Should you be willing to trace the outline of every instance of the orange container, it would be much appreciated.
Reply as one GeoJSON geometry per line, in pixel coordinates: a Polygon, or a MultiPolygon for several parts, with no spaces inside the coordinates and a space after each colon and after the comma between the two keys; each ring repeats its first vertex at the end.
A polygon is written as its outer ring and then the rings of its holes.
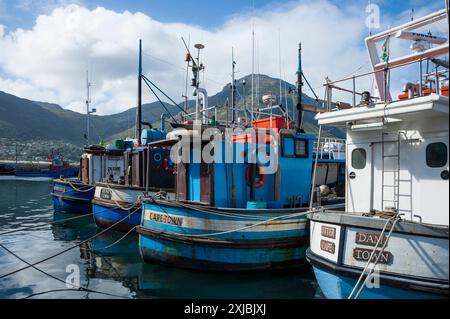
{"type": "Polygon", "coordinates": [[[267,118],[256,120],[252,122],[252,126],[258,128],[262,128],[269,129],[271,128],[279,130],[288,128],[287,127],[287,121],[285,117],[272,117],[272,120],[271,118],[267,118]]]}

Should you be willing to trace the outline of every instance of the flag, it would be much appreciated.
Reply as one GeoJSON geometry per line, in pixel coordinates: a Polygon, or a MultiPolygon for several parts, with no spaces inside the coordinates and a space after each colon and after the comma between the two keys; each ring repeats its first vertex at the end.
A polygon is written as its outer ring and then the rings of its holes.
{"type": "Polygon", "coordinates": [[[389,58],[389,43],[390,37],[387,37],[385,41],[382,46],[382,53],[383,51],[381,58],[384,62],[388,62],[389,58]]]}

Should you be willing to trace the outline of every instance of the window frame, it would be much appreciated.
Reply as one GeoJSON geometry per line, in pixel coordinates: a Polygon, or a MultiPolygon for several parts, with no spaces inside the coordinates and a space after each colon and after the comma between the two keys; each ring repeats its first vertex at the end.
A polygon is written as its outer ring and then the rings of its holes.
{"type": "Polygon", "coordinates": [[[292,135],[283,135],[281,139],[281,141],[282,157],[287,158],[309,158],[309,139],[296,137],[292,135]],[[296,151],[296,142],[300,140],[301,140],[305,142],[305,153],[307,154],[302,155],[298,155],[296,151]],[[293,143],[293,154],[286,154],[285,151],[285,139],[291,139],[293,143]]]}
{"type": "Polygon", "coordinates": [[[448,161],[448,147],[446,143],[442,142],[430,142],[432,143],[428,143],[425,149],[425,162],[428,168],[441,168],[447,165],[448,161]],[[443,145],[445,150],[443,153],[445,156],[445,162],[441,162],[444,164],[440,165],[430,165],[429,154],[429,150],[431,146],[436,145],[436,144],[443,145]]]}
{"type": "Polygon", "coordinates": [[[358,170],[362,170],[366,168],[367,164],[367,152],[365,148],[361,147],[356,147],[358,148],[353,149],[351,153],[351,165],[352,169],[358,170]],[[354,162],[354,157],[355,151],[359,151],[362,150],[364,151],[364,166],[362,167],[355,167],[354,162]]]}

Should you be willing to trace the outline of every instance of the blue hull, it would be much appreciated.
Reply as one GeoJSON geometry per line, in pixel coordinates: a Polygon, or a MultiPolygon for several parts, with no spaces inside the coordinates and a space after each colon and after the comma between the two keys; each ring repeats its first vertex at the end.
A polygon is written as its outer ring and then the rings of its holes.
{"type": "Polygon", "coordinates": [[[141,221],[141,208],[135,208],[128,210],[123,210],[119,208],[109,205],[105,205],[95,202],[92,205],[94,215],[94,219],[97,226],[101,228],[108,228],[114,225],[113,230],[119,231],[126,232],[139,225],[141,221]]]}
{"type": "Polygon", "coordinates": [[[62,176],[66,178],[73,177],[77,176],[77,171],[74,167],[69,169],[60,170],[54,171],[47,171],[27,172],[16,172],[15,175],[19,177],[41,177],[58,178],[62,176]]]}
{"type": "MultiPolygon", "coordinates": [[[[306,219],[297,217],[283,220],[284,224],[267,225],[236,231],[243,225],[251,225],[262,221],[261,217],[250,214],[245,215],[245,209],[234,214],[212,214],[196,210],[150,203],[144,203],[143,207],[144,215],[141,225],[138,229],[140,250],[144,260],[151,262],[159,262],[185,268],[218,271],[238,271],[279,269],[306,266],[305,254],[309,237],[305,230],[306,219]]],[[[278,214],[266,214],[265,219],[276,217],[278,214]]]]}
{"type": "MultiPolygon", "coordinates": [[[[320,267],[312,266],[318,283],[325,297],[329,299],[347,299],[356,284],[357,280],[346,276],[340,276],[319,268],[320,267]]],[[[403,289],[396,288],[385,285],[381,285],[377,288],[371,288],[365,287],[358,299],[438,299],[449,298],[447,297],[438,295],[403,289]]]]}
{"type": "Polygon", "coordinates": [[[78,182],[72,182],[75,188],[74,188],[66,181],[61,181],[55,180],[53,184],[53,188],[52,197],[54,209],[56,211],[63,211],[68,213],[79,214],[88,214],[92,213],[92,209],[91,200],[94,198],[95,188],[90,185],[83,184],[78,182]]]}

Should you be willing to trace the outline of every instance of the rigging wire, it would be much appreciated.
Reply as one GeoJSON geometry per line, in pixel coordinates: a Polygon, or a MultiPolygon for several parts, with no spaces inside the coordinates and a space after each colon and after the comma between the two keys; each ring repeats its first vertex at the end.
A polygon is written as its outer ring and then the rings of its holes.
{"type": "Polygon", "coordinates": [[[49,260],[61,255],[90,241],[94,239],[109,230],[113,228],[117,225],[122,222],[140,209],[140,207],[137,208],[137,209],[131,212],[121,219],[107,228],[104,229],[95,235],[85,240],[84,240],[77,244],[63,250],[57,253],[43,259],[34,263],[21,268],[15,270],[0,276],[0,279],[2,279],[19,272],[34,266],[42,263],[49,260]]]}

